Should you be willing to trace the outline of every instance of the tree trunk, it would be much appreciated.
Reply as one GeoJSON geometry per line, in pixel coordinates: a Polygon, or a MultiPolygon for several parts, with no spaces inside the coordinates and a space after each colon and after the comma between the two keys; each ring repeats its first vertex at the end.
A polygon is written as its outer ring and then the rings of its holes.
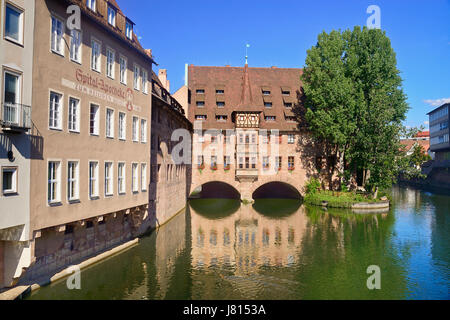
{"type": "Polygon", "coordinates": [[[345,148],[344,151],[339,151],[339,159],[338,166],[339,184],[339,190],[342,190],[342,186],[344,173],[345,165],[344,161],[345,153],[345,148]]]}
{"type": "Polygon", "coordinates": [[[373,199],[377,199],[379,190],[378,186],[377,188],[376,186],[375,191],[373,197],[373,199]]]}

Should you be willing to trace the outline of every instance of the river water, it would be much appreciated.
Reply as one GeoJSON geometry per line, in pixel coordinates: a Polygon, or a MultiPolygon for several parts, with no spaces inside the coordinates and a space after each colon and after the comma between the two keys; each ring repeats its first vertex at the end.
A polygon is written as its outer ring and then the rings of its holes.
{"type": "Polygon", "coordinates": [[[430,193],[409,188],[394,187],[392,191],[393,205],[389,213],[362,215],[340,210],[324,210],[320,208],[303,206],[298,200],[260,199],[252,206],[245,206],[234,200],[214,199],[191,200],[188,209],[157,231],[142,239],[139,245],[81,273],[81,290],[68,290],[65,280],[44,288],[31,295],[30,299],[211,299],[449,299],[450,275],[450,196],[430,193]],[[373,265],[380,267],[381,290],[367,289],[367,268],[373,265]]]}

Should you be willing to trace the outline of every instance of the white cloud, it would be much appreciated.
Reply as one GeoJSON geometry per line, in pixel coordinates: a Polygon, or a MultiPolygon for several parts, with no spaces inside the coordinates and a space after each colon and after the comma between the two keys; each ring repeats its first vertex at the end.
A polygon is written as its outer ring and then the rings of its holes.
{"type": "Polygon", "coordinates": [[[441,99],[432,99],[424,100],[425,103],[428,104],[433,107],[438,107],[443,105],[447,103],[450,103],[450,98],[443,98],[441,99]]]}

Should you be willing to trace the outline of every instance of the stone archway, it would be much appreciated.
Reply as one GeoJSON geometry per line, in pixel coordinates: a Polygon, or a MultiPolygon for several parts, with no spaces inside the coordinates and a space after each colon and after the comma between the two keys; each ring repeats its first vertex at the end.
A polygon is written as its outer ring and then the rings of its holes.
{"type": "Polygon", "coordinates": [[[257,188],[255,188],[252,194],[252,200],[268,198],[291,199],[302,199],[302,196],[299,190],[294,186],[285,182],[277,181],[272,181],[261,185],[257,188]]]}

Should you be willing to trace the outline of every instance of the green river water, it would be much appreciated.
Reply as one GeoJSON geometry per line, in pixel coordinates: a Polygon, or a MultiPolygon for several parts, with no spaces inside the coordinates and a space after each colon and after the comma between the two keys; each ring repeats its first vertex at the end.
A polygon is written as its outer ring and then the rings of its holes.
{"type": "Polygon", "coordinates": [[[69,290],[64,281],[45,287],[31,295],[28,299],[44,300],[93,299],[230,299],[236,300],[257,299],[449,299],[450,275],[450,196],[431,193],[403,187],[395,187],[392,191],[393,205],[389,213],[364,215],[338,210],[325,211],[321,208],[307,207],[297,200],[259,199],[254,205],[241,205],[237,200],[209,199],[191,200],[188,209],[157,231],[141,240],[140,245],[81,272],[81,290],[69,290]],[[367,268],[372,265],[379,266],[381,271],[381,290],[367,289],[367,268]]]}

